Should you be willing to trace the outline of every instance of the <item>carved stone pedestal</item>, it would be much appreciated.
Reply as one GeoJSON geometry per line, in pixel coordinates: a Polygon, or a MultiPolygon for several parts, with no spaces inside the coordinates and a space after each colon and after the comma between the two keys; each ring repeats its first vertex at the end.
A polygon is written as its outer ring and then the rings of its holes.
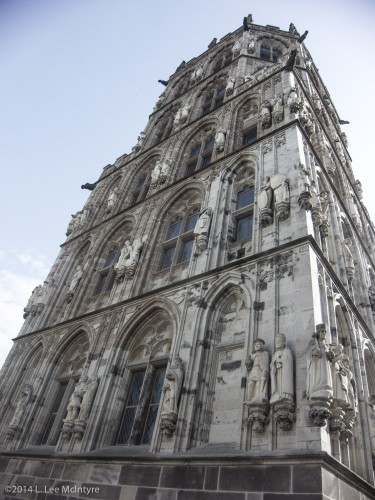
{"type": "Polygon", "coordinates": [[[276,218],[280,220],[285,220],[288,218],[289,214],[290,205],[289,201],[280,201],[275,204],[275,208],[276,218]]]}
{"type": "Polygon", "coordinates": [[[319,227],[322,238],[327,238],[329,234],[329,228],[328,223],[323,221],[320,225],[319,227]]]}
{"type": "Polygon", "coordinates": [[[274,418],[278,424],[279,428],[286,431],[290,430],[295,420],[294,405],[293,401],[286,400],[284,401],[280,401],[272,405],[273,409],[273,414],[274,418]]]}
{"type": "Polygon", "coordinates": [[[61,431],[63,439],[70,439],[71,436],[73,431],[74,426],[74,422],[70,420],[63,420],[64,423],[63,424],[62,431],[61,431]]]}
{"type": "Polygon", "coordinates": [[[301,209],[308,211],[312,209],[311,198],[312,197],[310,192],[308,191],[304,191],[306,192],[301,193],[298,199],[298,203],[301,209]]]}
{"type": "Polygon", "coordinates": [[[314,426],[324,427],[327,423],[327,422],[331,415],[331,409],[330,411],[331,404],[331,400],[322,400],[314,399],[309,402],[310,406],[309,417],[313,422],[314,426]]]}
{"type": "Polygon", "coordinates": [[[196,238],[196,242],[198,250],[200,251],[204,251],[207,249],[208,241],[208,237],[204,235],[198,235],[196,238]]]}
{"type": "Polygon", "coordinates": [[[83,436],[87,426],[87,421],[76,420],[74,424],[73,435],[74,433],[74,438],[81,440],[83,436]]]}
{"type": "Polygon", "coordinates": [[[260,221],[263,226],[265,226],[273,222],[273,213],[272,209],[266,208],[264,208],[260,210],[260,221]]]}
{"type": "Polygon", "coordinates": [[[161,416],[161,422],[160,427],[163,433],[166,437],[170,437],[172,436],[176,426],[177,418],[177,413],[171,412],[167,413],[162,413],[161,416]]]}
{"type": "Polygon", "coordinates": [[[269,422],[268,416],[268,403],[246,403],[248,406],[249,415],[248,413],[248,423],[252,425],[252,430],[257,433],[264,433],[265,427],[269,422]]]}

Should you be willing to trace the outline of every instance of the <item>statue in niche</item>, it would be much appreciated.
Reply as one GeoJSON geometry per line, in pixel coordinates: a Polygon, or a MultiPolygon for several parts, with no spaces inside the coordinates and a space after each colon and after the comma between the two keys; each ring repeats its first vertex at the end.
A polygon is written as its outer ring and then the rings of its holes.
{"type": "Polygon", "coordinates": [[[124,246],[121,250],[120,256],[118,262],[114,265],[114,269],[116,273],[116,281],[122,281],[125,276],[129,278],[133,278],[137,266],[139,261],[140,255],[143,245],[147,238],[145,235],[143,238],[136,238],[131,245],[130,240],[126,240],[124,246]]]}
{"type": "Polygon", "coordinates": [[[312,116],[309,112],[306,106],[302,103],[302,107],[301,105],[300,110],[299,118],[302,125],[303,125],[306,132],[309,136],[313,134],[315,130],[314,124],[312,120],[312,116]]]}
{"type": "Polygon", "coordinates": [[[81,211],[80,211],[75,214],[72,214],[72,218],[70,222],[69,223],[66,233],[66,236],[68,236],[78,227],[80,218],[81,211]]]}
{"type": "Polygon", "coordinates": [[[259,338],[254,341],[253,348],[253,353],[249,355],[245,363],[248,371],[248,378],[246,400],[246,404],[268,403],[268,389],[269,367],[269,355],[265,347],[265,342],[259,338]]]}
{"type": "Polygon", "coordinates": [[[311,213],[314,226],[320,226],[322,219],[321,207],[320,198],[318,194],[316,185],[315,181],[311,181],[311,213]]]}
{"type": "Polygon", "coordinates": [[[282,94],[275,96],[275,97],[272,104],[273,105],[272,114],[273,118],[276,123],[280,123],[284,118],[284,113],[283,98],[282,94]]]}
{"type": "Polygon", "coordinates": [[[363,188],[361,182],[358,180],[356,180],[355,183],[355,189],[359,199],[362,200],[363,198],[363,188]]]}
{"type": "Polygon", "coordinates": [[[311,193],[311,184],[310,179],[311,171],[310,167],[306,166],[300,162],[298,166],[298,170],[297,179],[298,184],[299,196],[298,201],[300,208],[306,210],[306,211],[311,210],[312,206],[310,201],[312,196],[311,193]]]}
{"type": "Polygon", "coordinates": [[[271,185],[271,178],[267,175],[262,185],[260,193],[258,199],[258,203],[260,214],[260,220],[262,225],[266,225],[272,222],[273,218],[272,206],[273,198],[273,191],[271,185]]]}
{"type": "Polygon", "coordinates": [[[215,136],[215,149],[217,153],[219,153],[223,152],[225,143],[226,133],[227,133],[226,129],[222,128],[220,128],[217,132],[215,136]]]}
{"type": "Polygon", "coordinates": [[[309,401],[318,400],[324,400],[329,401],[332,399],[333,395],[331,371],[331,362],[334,357],[334,353],[331,348],[327,345],[326,340],[327,331],[325,324],[319,324],[314,334],[309,346],[307,366],[307,396],[309,401]]]}
{"type": "Polygon", "coordinates": [[[271,115],[271,110],[270,112],[271,107],[270,102],[266,100],[261,103],[261,108],[259,116],[263,130],[270,127],[272,122],[271,115]]]}
{"type": "Polygon", "coordinates": [[[202,211],[196,224],[194,230],[194,236],[196,240],[196,243],[199,251],[203,251],[207,249],[209,232],[210,232],[210,228],[213,210],[209,207],[202,211]]]}
{"type": "Polygon", "coordinates": [[[165,90],[159,97],[155,107],[154,109],[156,109],[162,106],[165,100],[165,90]]]}
{"type": "Polygon", "coordinates": [[[288,400],[293,402],[294,395],[293,372],[293,357],[291,351],[286,345],[286,338],[284,334],[277,334],[275,341],[276,350],[272,358],[270,366],[271,384],[271,393],[270,404],[272,405],[278,402],[288,400]]]}
{"type": "Polygon", "coordinates": [[[165,381],[163,389],[164,396],[161,414],[161,428],[164,434],[168,437],[172,436],[177,421],[179,400],[181,392],[184,373],[182,363],[182,359],[179,357],[175,357],[172,365],[167,371],[165,377],[165,381]]]}
{"type": "Polygon", "coordinates": [[[32,387],[30,384],[26,384],[22,390],[19,400],[17,402],[15,410],[11,421],[10,421],[8,434],[13,435],[15,431],[19,428],[19,425],[29,403],[32,397],[32,387]]]}
{"type": "Polygon", "coordinates": [[[289,197],[289,182],[287,178],[282,174],[275,174],[270,178],[271,187],[273,191],[273,195],[274,205],[276,216],[279,220],[286,220],[289,215],[290,204],[289,197]]]}
{"type": "Polygon", "coordinates": [[[347,137],[345,132],[342,132],[340,135],[344,145],[346,148],[347,150],[348,148],[348,142],[347,137]]]}
{"type": "Polygon", "coordinates": [[[97,377],[87,378],[87,376],[82,376],[82,387],[78,389],[71,404],[74,410],[74,414],[72,413],[71,417],[76,417],[72,420],[65,419],[64,423],[65,429],[65,437],[70,436],[73,432],[76,439],[82,439],[84,433],[86,428],[88,419],[96,392],[97,391],[98,383],[97,377]]]}
{"type": "Polygon", "coordinates": [[[38,292],[42,287],[42,285],[38,285],[38,286],[34,288],[30,297],[28,300],[27,304],[24,309],[23,319],[24,318],[25,319],[31,314],[33,310],[33,306],[37,296],[38,292]]]}
{"type": "Polygon", "coordinates": [[[77,383],[71,396],[68,403],[67,410],[67,414],[63,422],[62,433],[64,440],[71,436],[74,425],[75,420],[77,420],[80,411],[80,407],[85,390],[85,386],[87,382],[88,378],[85,373],[81,375],[80,379],[77,383]]]}
{"type": "Polygon", "coordinates": [[[343,252],[346,271],[349,282],[351,282],[354,276],[355,269],[353,256],[351,250],[351,242],[350,238],[344,238],[343,243],[343,252]]]}
{"type": "Polygon", "coordinates": [[[255,43],[256,41],[254,37],[251,37],[249,41],[247,51],[248,49],[248,53],[253,54],[255,51],[256,46],[255,43]]]}
{"type": "Polygon", "coordinates": [[[170,160],[169,159],[165,159],[160,165],[160,169],[159,178],[160,183],[164,183],[166,180],[170,172],[171,164],[170,160]]]}
{"type": "Polygon", "coordinates": [[[141,132],[137,139],[137,143],[135,147],[134,146],[133,151],[137,152],[140,151],[141,148],[143,144],[145,137],[145,133],[143,132],[141,132]]]}
{"type": "Polygon", "coordinates": [[[181,109],[179,124],[182,124],[186,122],[188,118],[191,108],[191,106],[189,102],[187,101],[183,106],[181,109]]]}
{"type": "Polygon", "coordinates": [[[241,50],[241,40],[237,40],[233,46],[232,49],[233,56],[236,57],[238,56],[241,50]]]}
{"type": "Polygon", "coordinates": [[[119,189],[116,185],[110,193],[108,198],[107,201],[106,213],[110,213],[115,205],[118,198],[118,193],[119,189]]]}
{"type": "Polygon", "coordinates": [[[70,283],[66,297],[66,301],[69,303],[72,299],[75,293],[79,283],[81,280],[89,264],[89,263],[88,259],[84,265],[82,263],[77,266],[70,283]]]}
{"type": "Polygon", "coordinates": [[[349,405],[349,385],[350,381],[348,376],[349,374],[347,370],[345,361],[349,362],[349,358],[344,354],[343,350],[343,346],[340,344],[330,344],[334,354],[331,364],[332,374],[333,392],[334,406],[338,406],[345,410],[349,405]]]}
{"type": "Polygon", "coordinates": [[[300,100],[299,98],[295,87],[292,87],[289,94],[287,101],[287,104],[291,113],[293,113],[293,114],[298,112],[300,108],[300,100]]]}
{"type": "Polygon", "coordinates": [[[181,107],[176,113],[174,119],[174,127],[177,128],[179,127],[181,119],[181,107]]]}
{"type": "Polygon", "coordinates": [[[92,205],[88,204],[86,206],[80,214],[79,217],[79,227],[84,227],[86,223],[91,210],[91,206],[92,205]]]}
{"type": "Polygon", "coordinates": [[[335,148],[340,159],[345,166],[346,160],[345,154],[343,148],[339,139],[336,139],[335,144],[335,148]]]}
{"type": "Polygon", "coordinates": [[[233,94],[234,90],[235,80],[233,77],[230,77],[227,83],[226,88],[226,94],[229,95],[233,94]]]}
{"type": "Polygon", "coordinates": [[[157,161],[151,173],[151,186],[155,186],[157,184],[161,174],[162,169],[161,166],[160,161],[157,161]]]}
{"type": "Polygon", "coordinates": [[[292,23],[290,23],[289,28],[289,33],[294,34],[299,36],[299,34],[294,24],[292,23]]]}
{"type": "Polygon", "coordinates": [[[82,421],[83,420],[87,420],[91,409],[92,404],[98,385],[97,377],[95,376],[88,379],[83,389],[82,401],[81,401],[79,414],[78,415],[78,420],[82,421]]]}

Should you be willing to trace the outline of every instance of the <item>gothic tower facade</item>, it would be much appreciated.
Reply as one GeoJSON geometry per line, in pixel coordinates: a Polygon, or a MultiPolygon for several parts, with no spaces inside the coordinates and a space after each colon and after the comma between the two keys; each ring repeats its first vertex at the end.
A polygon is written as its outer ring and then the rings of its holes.
{"type": "Polygon", "coordinates": [[[2,484],[27,486],[30,490],[15,490],[18,498],[39,498],[37,489],[74,498],[80,488],[97,488],[95,498],[233,499],[247,499],[250,492],[263,499],[290,498],[373,498],[375,442],[375,230],[362,201],[361,183],[354,178],[347,140],[334,105],[301,36],[292,24],[287,32],[273,26],[258,26],[247,16],[242,27],[212,43],[203,54],[179,66],[170,78],[133,150],[105,167],[97,182],[85,185],[91,192],[82,210],[73,216],[59,254],[44,284],[35,288],[24,311],[25,321],[1,372],[0,436],[2,484]]]}

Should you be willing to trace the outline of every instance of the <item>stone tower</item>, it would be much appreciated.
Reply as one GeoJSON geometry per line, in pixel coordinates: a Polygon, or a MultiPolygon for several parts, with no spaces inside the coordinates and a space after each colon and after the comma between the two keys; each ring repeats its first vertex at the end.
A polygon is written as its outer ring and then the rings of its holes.
{"type": "Polygon", "coordinates": [[[374,329],[375,301],[375,229],[362,202],[361,184],[353,174],[346,135],[341,129],[339,116],[301,36],[292,23],[287,31],[271,26],[258,26],[249,15],[241,28],[211,43],[205,52],[188,62],[184,61],[170,77],[135,147],[105,168],[97,182],[83,186],[91,191],[85,206],[70,221],[65,242],[44,284],[35,288],[24,310],[25,322],[2,370],[0,428],[2,484],[20,485],[16,498],[36,498],[40,490],[74,498],[87,487],[95,499],[210,499],[245,500],[249,491],[259,499],[302,498],[374,498],[372,458],[375,452],[375,358],[374,329]]]}

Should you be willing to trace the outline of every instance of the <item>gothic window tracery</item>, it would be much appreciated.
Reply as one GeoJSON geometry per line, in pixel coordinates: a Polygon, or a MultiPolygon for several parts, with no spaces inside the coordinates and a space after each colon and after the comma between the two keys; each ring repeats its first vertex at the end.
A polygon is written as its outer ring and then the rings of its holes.
{"type": "Polygon", "coordinates": [[[202,107],[202,115],[206,115],[211,111],[219,107],[223,104],[224,100],[225,93],[226,87],[225,83],[221,83],[214,88],[210,88],[203,96],[202,107]]]}
{"type": "Polygon", "coordinates": [[[190,175],[196,171],[207,166],[211,163],[212,159],[214,144],[214,135],[210,135],[199,140],[191,147],[186,164],[186,169],[185,174],[186,176],[190,175]]]}
{"type": "Polygon", "coordinates": [[[99,272],[99,277],[94,291],[94,295],[98,295],[102,293],[107,292],[111,290],[116,276],[114,269],[115,264],[118,259],[119,253],[119,249],[115,245],[108,252],[104,261],[103,266],[99,272]]]}
{"type": "Polygon", "coordinates": [[[167,362],[171,344],[172,326],[166,318],[161,315],[157,317],[153,316],[141,329],[142,333],[136,336],[137,340],[130,350],[126,368],[127,373],[126,382],[127,388],[126,401],[122,412],[116,440],[117,445],[142,445],[151,444],[161,399],[167,362]]]}
{"type": "Polygon", "coordinates": [[[279,58],[282,54],[282,51],[277,47],[273,47],[263,42],[260,48],[260,58],[264,60],[270,61],[277,62],[279,58]]]}

